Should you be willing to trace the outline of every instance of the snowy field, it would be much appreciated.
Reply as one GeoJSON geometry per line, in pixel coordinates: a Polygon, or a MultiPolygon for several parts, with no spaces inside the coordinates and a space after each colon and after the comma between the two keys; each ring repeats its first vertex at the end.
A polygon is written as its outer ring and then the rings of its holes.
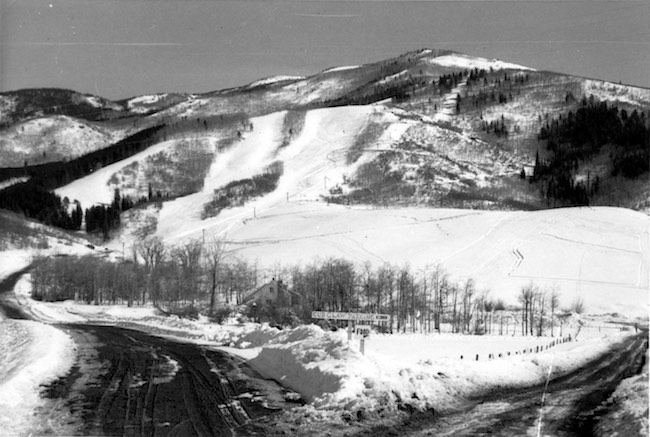
{"type": "Polygon", "coordinates": [[[568,306],[578,297],[582,298],[590,314],[615,312],[633,317],[648,315],[648,232],[650,221],[647,216],[629,210],[614,208],[567,208],[533,212],[504,212],[415,208],[375,209],[329,205],[319,202],[295,202],[265,209],[260,200],[253,220],[251,209],[235,208],[214,219],[199,223],[174,221],[175,226],[166,227],[159,234],[173,243],[177,236],[198,238],[204,228],[207,233],[225,236],[235,254],[247,259],[258,259],[262,265],[270,266],[277,262],[287,266],[306,263],[316,258],[342,257],[360,264],[368,261],[378,266],[386,262],[402,265],[408,262],[414,269],[441,264],[457,281],[473,277],[480,290],[490,290],[492,296],[503,299],[507,304],[514,304],[522,287],[532,281],[540,287],[557,287],[560,292],[562,306],[568,306]]]}

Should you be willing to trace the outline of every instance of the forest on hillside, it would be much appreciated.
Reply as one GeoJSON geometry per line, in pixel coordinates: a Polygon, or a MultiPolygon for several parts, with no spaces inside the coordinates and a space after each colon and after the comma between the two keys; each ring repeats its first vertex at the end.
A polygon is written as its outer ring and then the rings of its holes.
{"type": "Polygon", "coordinates": [[[574,205],[588,205],[590,198],[599,192],[602,176],[587,174],[586,178],[577,181],[576,175],[581,166],[602,154],[606,155],[610,173],[603,176],[620,176],[630,179],[635,179],[647,174],[650,169],[650,130],[645,113],[635,110],[629,113],[605,102],[599,102],[591,96],[582,100],[580,106],[575,112],[570,111],[566,114],[560,114],[542,126],[538,138],[546,143],[548,158],[543,160],[537,153],[531,181],[539,186],[544,197],[551,206],[574,205]]]}

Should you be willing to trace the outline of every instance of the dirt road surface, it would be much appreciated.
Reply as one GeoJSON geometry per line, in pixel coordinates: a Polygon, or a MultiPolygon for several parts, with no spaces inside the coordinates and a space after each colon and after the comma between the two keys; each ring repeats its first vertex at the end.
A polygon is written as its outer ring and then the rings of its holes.
{"type": "MultiPolygon", "coordinates": [[[[52,400],[55,406],[47,411],[37,411],[46,418],[39,422],[52,422],[51,434],[62,427],[55,422],[66,421],[67,430],[74,429],[76,435],[165,436],[228,436],[236,434],[238,428],[257,419],[297,405],[284,400],[285,390],[273,381],[265,380],[242,361],[228,354],[206,346],[150,335],[140,331],[111,326],[76,324],[60,324],[55,326],[71,335],[77,346],[77,361],[69,373],[44,389],[44,396],[52,400]]],[[[12,294],[15,284],[24,272],[19,272],[5,279],[0,285],[0,314],[12,319],[32,319],[18,304],[12,294]]]]}
{"type": "Polygon", "coordinates": [[[255,419],[295,405],[283,401],[282,388],[273,382],[264,380],[244,363],[228,354],[201,346],[148,335],[138,331],[109,326],[73,325],[57,325],[73,337],[78,347],[78,362],[67,377],[61,379],[47,389],[47,396],[64,401],[81,425],[80,434],[85,435],[167,436],[232,436],[238,427],[255,419]]]}

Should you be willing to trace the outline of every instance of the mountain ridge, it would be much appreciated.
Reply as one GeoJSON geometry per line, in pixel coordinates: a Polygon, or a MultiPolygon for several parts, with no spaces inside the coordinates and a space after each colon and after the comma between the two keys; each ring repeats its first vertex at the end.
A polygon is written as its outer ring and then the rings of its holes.
{"type": "MultiPolygon", "coordinates": [[[[247,120],[285,111],[296,115],[274,134],[282,136],[286,145],[297,139],[305,113],[324,108],[373,106],[373,115],[367,115],[347,156],[357,159],[363,155],[372,162],[359,163],[365,182],[361,183],[358,175],[349,174],[338,182],[346,189],[320,193],[330,201],[423,203],[435,205],[485,207],[495,199],[503,207],[527,204],[526,198],[540,197],[510,177],[535,166],[535,151],[550,160],[538,138],[541,128],[550,123],[554,115],[580,110],[580,99],[592,96],[633,113],[650,106],[650,90],[537,70],[497,60],[470,56],[448,50],[419,49],[385,60],[352,67],[331,67],[308,77],[277,80],[260,80],[244,86],[200,94],[159,94],[138,96],[114,102],[68,90],[44,89],[45,95],[39,98],[37,89],[25,92],[33,102],[18,107],[32,109],[36,101],[56,101],[55,91],[61,93],[63,102],[78,102],[67,107],[74,113],[87,106],[106,115],[100,121],[93,111],[90,120],[56,114],[29,113],[30,117],[0,130],[0,149],[11,149],[0,166],[9,167],[46,163],[58,159],[66,161],[101,148],[148,128],[163,124],[169,126],[165,134],[180,140],[191,136],[200,140],[189,141],[204,151],[197,154],[191,148],[174,146],[176,159],[182,154],[214,156],[223,141],[235,145],[247,135],[247,120]],[[38,141],[40,136],[58,139],[58,152],[38,141]],[[239,119],[240,128],[227,128],[223,123],[224,117],[239,119]],[[369,172],[393,174],[392,181],[375,176],[368,180],[369,172]],[[47,126],[32,133],[33,144],[25,134],[35,124],[47,126]],[[78,124],[75,131],[65,130],[63,120],[78,124]],[[384,136],[390,129],[402,132],[388,139],[384,136]],[[100,134],[93,137],[81,137],[81,131],[100,134]],[[515,192],[514,196],[499,195],[498,190],[515,192]],[[210,147],[200,139],[213,137],[210,147]],[[379,141],[384,149],[371,144],[379,141]],[[376,158],[368,158],[372,150],[376,158]]],[[[588,174],[609,171],[600,164],[586,163],[576,174],[577,180],[588,174]]],[[[160,189],[172,196],[187,194],[181,187],[177,192],[160,189]]],[[[140,182],[140,191],[130,193],[137,198],[146,195],[140,182]]],[[[546,207],[537,200],[528,205],[534,208],[546,207]]],[[[140,179],[153,171],[141,168],[140,179]]]]}

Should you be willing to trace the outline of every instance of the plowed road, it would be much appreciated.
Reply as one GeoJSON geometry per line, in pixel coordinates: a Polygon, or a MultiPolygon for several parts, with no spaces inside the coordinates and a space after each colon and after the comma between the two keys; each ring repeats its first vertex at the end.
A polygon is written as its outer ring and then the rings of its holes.
{"type": "Polygon", "coordinates": [[[254,419],[285,407],[279,388],[275,383],[263,380],[248,367],[227,354],[188,343],[183,343],[148,335],[138,331],[108,326],[72,325],[58,325],[72,335],[78,347],[79,363],[68,377],[62,379],[48,390],[49,396],[66,400],[67,406],[83,420],[83,435],[165,436],[199,436],[232,435],[234,430],[254,419]]]}
{"type": "MultiPolygon", "coordinates": [[[[265,380],[241,361],[225,353],[197,345],[154,336],[139,331],[110,326],[71,324],[56,326],[72,336],[77,346],[77,361],[70,373],[47,388],[44,396],[57,400],[57,404],[72,413],[67,420],[77,425],[79,435],[162,436],[227,436],[235,434],[240,426],[260,417],[296,405],[285,403],[283,396],[283,389],[274,382],[265,380]]],[[[0,313],[17,320],[31,318],[12,300],[11,291],[21,274],[15,274],[0,283],[0,313]]]]}

